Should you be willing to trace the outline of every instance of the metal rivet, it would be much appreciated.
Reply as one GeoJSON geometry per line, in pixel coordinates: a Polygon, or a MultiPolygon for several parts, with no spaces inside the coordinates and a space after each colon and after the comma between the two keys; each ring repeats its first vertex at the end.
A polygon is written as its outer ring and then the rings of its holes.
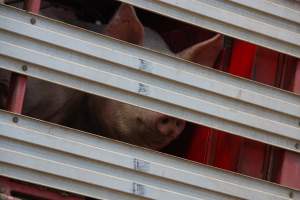
{"type": "Polygon", "coordinates": [[[292,198],[294,197],[294,193],[292,191],[289,193],[289,197],[292,198]]]}
{"type": "Polygon", "coordinates": [[[16,116],[12,118],[12,120],[14,123],[18,123],[19,120],[18,117],[17,118],[16,116]]]}
{"type": "Polygon", "coordinates": [[[300,144],[298,143],[296,143],[295,146],[296,149],[299,149],[300,148],[300,144]]]}
{"type": "Polygon", "coordinates": [[[26,65],[22,65],[22,69],[23,71],[27,71],[28,70],[28,66],[26,65]]]}
{"type": "Polygon", "coordinates": [[[35,18],[31,18],[30,21],[30,23],[34,25],[35,23],[36,25],[36,19],[35,18]]]}

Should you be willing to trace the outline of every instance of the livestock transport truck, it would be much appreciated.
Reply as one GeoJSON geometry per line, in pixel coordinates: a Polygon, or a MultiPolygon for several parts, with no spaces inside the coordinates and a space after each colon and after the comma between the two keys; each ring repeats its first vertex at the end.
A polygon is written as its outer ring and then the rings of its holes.
{"type": "MultiPolygon", "coordinates": [[[[82,200],[82,199],[256,199],[266,200],[300,199],[300,2],[295,0],[113,0],[91,1],[6,0],[0,4],[0,96],[3,110],[0,110],[0,199],[82,200]],[[27,102],[26,94],[31,94],[28,85],[31,77],[85,93],[85,95],[99,96],[158,112],[173,119],[185,120],[184,132],[158,152],[28,116],[22,106],[32,102],[27,102]],[[130,15],[137,18],[169,46],[170,52],[156,51],[130,43],[136,40],[135,35],[141,28],[131,27],[132,23],[127,18],[114,18],[127,25],[119,24],[106,36],[94,32],[100,30],[101,24],[108,24],[121,3],[135,13],[130,15]],[[124,34],[116,39],[115,31],[124,28],[133,31],[132,34],[124,34]],[[131,39],[124,42],[123,35],[131,39]],[[3,74],[9,73],[9,80],[3,74]]],[[[50,106],[43,104],[33,110],[45,115],[50,106]]],[[[49,91],[39,91],[41,96],[49,91]]],[[[110,122],[110,112],[105,113],[110,122]]],[[[33,101],[39,97],[27,97],[33,101]]]]}

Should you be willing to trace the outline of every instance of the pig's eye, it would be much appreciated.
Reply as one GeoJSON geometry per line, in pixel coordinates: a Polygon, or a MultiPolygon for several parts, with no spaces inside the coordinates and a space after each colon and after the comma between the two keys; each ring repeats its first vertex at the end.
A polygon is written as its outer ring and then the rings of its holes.
{"type": "Polygon", "coordinates": [[[169,122],[169,118],[165,118],[163,119],[162,119],[161,123],[163,124],[167,124],[169,122]]]}

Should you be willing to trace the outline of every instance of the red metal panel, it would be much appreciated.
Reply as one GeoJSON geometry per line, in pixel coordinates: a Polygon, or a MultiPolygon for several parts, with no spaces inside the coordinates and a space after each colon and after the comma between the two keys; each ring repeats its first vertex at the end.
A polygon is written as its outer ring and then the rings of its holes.
{"type": "Polygon", "coordinates": [[[9,96],[7,109],[10,111],[17,113],[21,113],[22,112],[24,97],[25,97],[26,87],[27,77],[19,74],[13,73],[11,77],[10,83],[10,87],[9,92],[10,90],[10,96],[9,96]]]}
{"type": "Polygon", "coordinates": [[[296,67],[294,80],[292,88],[292,91],[298,94],[300,94],[300,61],[299,59],[296,67]]]}
{"type": "Polygon", "coordinates": [[[265,179],[267,175],[269,160],[269,146],[263,143],[262,143],[247,139],[244,139],[241,147],[237,169],[238,172],[246,175],[258,178],[265,179]]]}
{"type": "Polygon", "coordinates": [[[37,13],[39,13],[40,8],[41,4],[41,0],[25,0],[24,9],[30,12],[37,13]]]}
{"type": "Polygon", "coordinates": [[[212,133],[213,130],[210,128],[202,126],[198,126],[193,133],[193,135],[191,143],[188,149],[186,158],[195,161],[207,164],[210,164],[212,161],[210,159],[214,158],[213,151],[214,147],[215,148],[214,144],[215,138],[215,134],[212,133]]]}
{"type": "Polygon", "coordinates": [[[233,46],[232,55],[229,67],[228,72],[234,75],[235,75],[246,78],[251,78],[252,70],[256,53],[256,46],[252,44],[243,41],[237,40],[235,40],[233,46]]]}
{"type": "Polygon", "coordinates": [[[243,138],[225,132],[219,131],[214,131],[217,135],[216,147],[215,154],[214,162],[212,164],[217,167],[233,171],[236,171],[237,169],[238,160],[240,152],[240,148],[242,144],[243,140],[243,138]]]}
{"type": "MultiPolygon", "coordinates": [[[[298,189],[300,189],[300,155],[296,153],[284,150],[282,150],[278,153],[281,153],[281,162],[273,163],[279,165],[279,167],[277,166],[275,173],[273,171],[273,176],[275,176],[275,181],[283,185],[298,189]]],[[[290,87],[288,88],[291,88],[294,93],[300,94],[300,61],[299,59],[295,67],[294,78],[290,87]]],[[[289,73],[284,76],[290,77],[291,73],[289,73]]],[[[289,68],[292,68],[291,64],[289,68]]]]}
{"type": "Polygon", "coordinates": [[[282,163],[281,168],[278,175],[278,179],[277,182],[283,185],[298,189],[300,189],[300,158],[299,154],[293,152],[285,151],[284,151],[282,163]]]}
{"type": "Polygon", "coordinates": [[[277,85],[276,84],[276,80],[278,68],[278,64],[279,58],[280,53],[274,51],[266,48],[260,47],[258,47],[254,66],[253,80],[266,84],[273,86],[277,85]]]}

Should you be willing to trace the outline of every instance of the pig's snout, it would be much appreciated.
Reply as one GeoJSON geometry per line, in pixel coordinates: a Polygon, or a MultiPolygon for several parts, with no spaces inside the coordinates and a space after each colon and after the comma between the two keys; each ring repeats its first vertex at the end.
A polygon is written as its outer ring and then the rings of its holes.
{"type": "Polygon", "coordinates": [[[159,118],[158,117],[157,124],[157,128],[161,134],[166,136],[170,136],[174,138],[178,136],[181,133],[185,126],[185,122],[186,121],[182,120],[167,116],[163,116],[159,118]]]}

